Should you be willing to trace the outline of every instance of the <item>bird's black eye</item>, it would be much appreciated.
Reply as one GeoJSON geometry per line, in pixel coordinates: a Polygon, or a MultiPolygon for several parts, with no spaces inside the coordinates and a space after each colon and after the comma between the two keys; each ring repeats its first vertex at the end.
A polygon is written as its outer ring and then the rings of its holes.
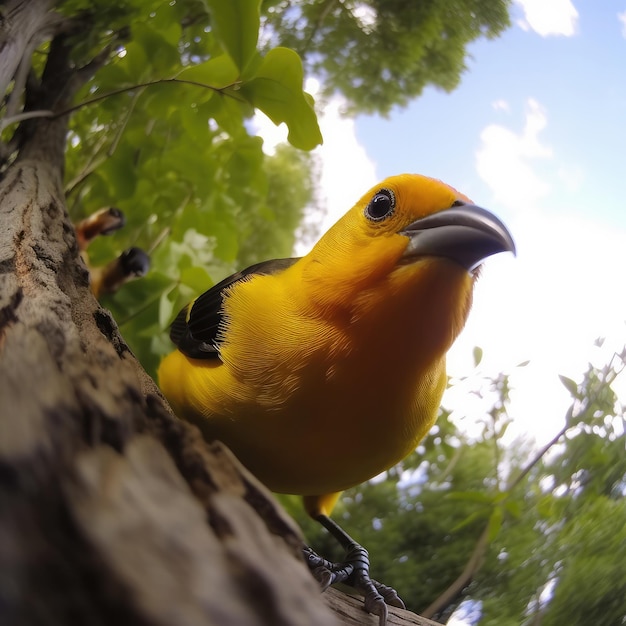
{"type": "Polygon", "coordinates": [[[375,222],[381,221],[393,214],[396,202],[394,193],[388,189],[380,189],[374,196],[365,209],[364,213],[367,218],[375,222]]]}

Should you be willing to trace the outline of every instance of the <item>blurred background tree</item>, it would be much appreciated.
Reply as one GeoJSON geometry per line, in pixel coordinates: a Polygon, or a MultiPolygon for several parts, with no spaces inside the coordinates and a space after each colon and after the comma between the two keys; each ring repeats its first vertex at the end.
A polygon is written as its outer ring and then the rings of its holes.
{"type": "Polygon", "coordinates": [[[404,105],[420,94],[428,84],[450,91],[457,86],[466,67],[467,45],[480,37],[495,38],[509,25],[510,0],[473,0],[405,2],[401,0],[263,0],[263,36],[268,45],[283,45],[297,50],[310,74],[320,78],[324,94],[342,93],[351,112],[386,113],[395,105],[404,105]]]}
{"type": "MultiPolygon", "coordinates": [[[[509,424],[509,374],[483,379],[478,370],[469,376],[474,393],[484,393],[484,421],[480,435],[469,436],[444,408],[435,426],[413,455],[378,478],[346,492],[335,514],[369,549],[374,575],[397,589],[412,611],[445,622],[457,608],[455,623],[505,626],[541,624],[582,626],[591,623],[616,626],[625,622],[626,569],[623,565],[623,547],[626,543],[626,461],[624,431],[625,410],[611,386],[626,365],[626,349],[601,368],[590,365],[579,384],[562,379],[573,398],[560,431],[539,451],[530,441],[501,442],[509,424]]],[[[337,548],[300,510],[296,498],[280,497],[312,542],[330,553],[337,548]]]]}

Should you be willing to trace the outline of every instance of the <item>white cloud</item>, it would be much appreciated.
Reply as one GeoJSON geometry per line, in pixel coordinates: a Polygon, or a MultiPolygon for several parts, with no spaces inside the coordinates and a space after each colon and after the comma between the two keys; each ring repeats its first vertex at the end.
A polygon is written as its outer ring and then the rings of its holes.
{"type": "MultiPolygon", "coordinates": [[[[563,213],[543,208],[550,190],[552,199],[569,191],[585,176],[577,165],[560,165],[551,179],[536,172],[545,158],[557,159],[551,148],[542,142],[540,135],[547,125],[547,115],[537,102],[529,99],[525,127],[520,134],[502,126],[490,125],[481,134],[482,144],[477,153],[477,171],[493,192],[496,214],[498,204],[506,205],[512,215],[506,220],[518,247],[518,258],[502,255],[488,260],[476,289],[474,309],[463,334],[451,351],[448,368],[453,375],[466,375],[471,369],[471,349],[476,344],[485,349],[484,370],[494,375],[501,371],[511,371],[517,363],[530,359],[531,363],[513,376],[512,413],[514,420],[509,436],[533,432],[539,441],[545,442],[560,428],[570,397],[558,378],[560,373],[578,380],[591,360],[601,365],[607,362],[611,352],[623,348],[626,325],[626,292],[619,288],[626,232],[582,216],[589,215],[588,200],[581,197],[579,207],[571,206],[563,213]],[[608,336],[603,352],[593,346],[598,336],[608,336]]],[[[464,396],[450,394],[450,406],[461,406],[468,412],[467,389],[464,396]]]]}
{"type": "MultiPolygon", "coordinates": [[[[612,352],[624,347],[626,332],[626,292],[620,288],[620,269],[623,265],[623,243],[626,239],[626,232],[598,224],[590,219],[571,216],[549,216],[534,209],[507,221],[518,248],[518,256],[502,255],[486,261],[483,274],[477,285],[473,306],[466,328],[449,355],[449,372],[458,377],[472,372],[471,354],[473,346],[478,345],[484,349],[483,371],[494,376],[501,371],[512,372],[518,363],[529,360],[531,364],[512,375],[513,388],[511,412],[514,421],[509,436],[531,433],[544,444],[560,427],[571,398],[558,379],[560,373],[578,381],[589,363],[606,364],[612,352]],[[593,347],[598,336],[608,337],[603,350],[593,347]]],[[[451,393],[447,406],[455,406],[460,414],[470,413],[468,423],[472,422],[472,403],[462,389],[456,395],[451,393]]],[[[485,410],[485,406],[475,402],[474,410],[485,410]]],[[[471,376],[470,382],[475,385],[477,377],[471,376]]]]}
{"type": "Polygon", "coordinates": [[[624,38],[626,38],[626,11],[617,14],[618,19],[621,24],[621,33],[624,38]]]}
{"type": "Polygon", "coordinates": [[[341,112],[343,102],[335,99],[328,104],[321,117],[320,123],[325,143],[316,150],[321,160],[322,166],[320,185],[326,197],[327,214],[322,224],[322,232],[326,231],[335,221],[351,208],[354,204],[367,190],[378,182],[374,163],[356,137],[354,120],[346,117],[341,112]]]}
{"type": "Polygon", "coordinates": [[[585,172],[580,166],[574,165],[561,164],[558,169],[557,174],[565,190],[571,193],[579,192],[585,180],[585,172]]]}
{"type": "Polygon", "coordinates": [[[518,24],[525,30],[531,30],[544,37],[552,35],[571,36],[576,33],[578,21],[578,12],[570,0],[516,0],[517,4],[524,10],[524,19],[519,20],[518,24]]]}
{"type": "Polygon", "coordinates": [[[477,171],[480,176],[491,188],[497,201],[508,206],[530,206],[549,191],[549,184],[535,173],[530,164],[531,159],[552,157],[552,149],[541,142],[539,135],[547,123],[546,111],[534,100],[530,98],[527,103],[525,126],[522,133],[518,134],[500,125],[493,124],[485,128],[481,134],[481,146],[476,156],[477,171]]]}

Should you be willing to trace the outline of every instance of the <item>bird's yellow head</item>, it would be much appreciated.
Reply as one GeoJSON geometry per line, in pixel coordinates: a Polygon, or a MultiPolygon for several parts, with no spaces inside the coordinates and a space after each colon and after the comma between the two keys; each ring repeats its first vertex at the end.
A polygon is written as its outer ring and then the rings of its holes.
{"type": "MultiPolygon", "coordinates": [[[[321,288],[327,277],[333,282],[337,303],[341,300],[348,301],[361,292],[410,264],[415,267],[432,265],[433,257],[439,263],[453,263],[466,272],[473,272],[484,258],[501,251],[515,251],[514,243],[506,227],[491,213],[473,205],[467,197],[438,180],[415,174],[405,174],[387,178],[371,189],[326,233],[307,257],[307,274],[312,282],[319,282],[321,288]]],[[[320,293],[329,294],[328,289],[320,288],[320,293]]]]}
{"type": "Polygon", "coordinates": [[[450,208],[457,200],[471,204],[471,200],[450,186],[435,179],[415,174],[403,174],[387,178],[369,190],[342,219],[360,223],[370,236],[395,235],[414,222],[434,213],[450,208]]]}

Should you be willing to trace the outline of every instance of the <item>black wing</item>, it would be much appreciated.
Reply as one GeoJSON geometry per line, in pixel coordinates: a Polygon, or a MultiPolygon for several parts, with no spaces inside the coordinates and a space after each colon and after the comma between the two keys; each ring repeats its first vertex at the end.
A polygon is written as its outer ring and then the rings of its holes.
{"type": "Polygon", "coordinates": [[[170,329],[170,338],[182,353],[191,358],[204,359],[219,358],[219,348],[216,341],[219,327],[223,317],[222,304],[225,290],[233,285],[254,275],[266,275],[278,273],[292,266],[300,258],[286,258],[261,262],[251,266],[226,278],[212,287],[201,295],[193,302],[183,308],[174,320],[170,329]]]}

